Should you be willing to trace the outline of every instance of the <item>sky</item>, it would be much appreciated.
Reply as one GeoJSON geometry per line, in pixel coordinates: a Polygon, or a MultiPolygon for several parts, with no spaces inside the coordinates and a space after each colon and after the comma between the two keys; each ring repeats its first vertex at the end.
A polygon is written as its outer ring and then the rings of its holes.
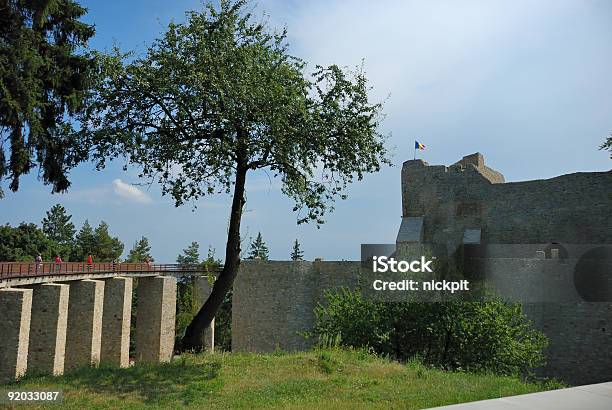
{"type": "MultiPolygon", "coordinates": [[[[372,101],[384,101],[386,117],[379,130],[388,136],[394,165],[353,184],[346,201],[339,201],[320,229],[312,225],[297,225],[291,202],[280,193],[279,182],[264,173],[248,175],[247,204],[242,226],[245,245],[260,231],[270,250],[271,259],[288,260],[293,240],[299,239],[308,261],[320,256],[326,260],[358,260],[361,243],[394,243],[401,218],[400,170],[402,162],[412,158],[415,138],[428,148],[417,155],[430,164],[450,165],[470,153],[483,152],[487,165],[503,173],[507,181],[541,179],[574,172],[611,170],[610,154],[597,149],[612,130],[612,2],[605,0],[423,1],[302,1],[260,0],[252,6],[258,19],[266,19],[272,28],[287,28],[290,53],[307,61],[311,70],[316,64],[355,67],[363,62],[372,90],[372,101]]],[[[91,164],[83,164],[71,172],[72,185],[67,194],[54,194],[33,175],[24,177],[18,193],[7,192],[0,202],[0,223],[15,225],[23,221],[40,223],[49,207],[60,202],[71,214],[78,229],[87,218],[94,226],[104,219],[110,226],[110,231],[126,244],[126,254],[140,236],[149,238],[155,260],[170,264],[191,241],[199,241],[203,254],[210,246],[222,259],[231,199],[221,194],[176,208],[171,199],[161,196],[158,186],[142,186],[135,169],[122,170],[120,160],[98,173],[91,164]]],[[[163,32],[170,21],[183,22],[185,11],[202,8],[200,1],[125,0],[81,1],[89,11],[84,20],[96,25],[96,35],[89,45],[104,50],[117,43],[122,49],[140,53],[163,32]]]]}

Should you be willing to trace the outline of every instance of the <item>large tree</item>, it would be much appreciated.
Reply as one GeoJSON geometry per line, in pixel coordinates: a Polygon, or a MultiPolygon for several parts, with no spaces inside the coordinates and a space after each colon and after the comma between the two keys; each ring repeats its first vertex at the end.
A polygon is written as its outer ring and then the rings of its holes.
{"type": "Polygon", "coordinates": [[[139,262],[153,262],[154,260],[150,253],[151,253],[151,247],[148,240],[145,236],[142,236],[140,240],[136,241],[134,245],[130,251],[126,260],[126,262],[134,263],[139,262]]]}
{"type": "Polygon", "coordinates": [[[82,262],[86,261],[88,256],[94,254],[96,249],[96,238],[93,227],[90,224],[88,220],[85,220],[84,224],[76,235],[75,240],[73,251],[71,257],[71,261],[82,262]]]}
{"type": "Polygon", "coordinates": [[[95,248],[93,251],[93,257],[96,262],[110,262],[119,260],[124,250],[124,244],[120,241],[118,237],[112,237],[109,233],[109,227],[106,222],[102,221],[94,231],[95,243],[95,248]]]}
{"type": "Polygon", "coordinates": [[[126,156],[130,163],[140,168],[141,176],[160,182],[163,193],[173,197],[177,206],[217,192],[232,192],[232,200],[223,270],[217,278],[210,296],[187,329],[183,341],[183,348],[200,349],[203,345],[203,331],[213,318],[233,282],[239,267],[241,250],[240,225],[245,202],[245,187],[248,172],[266,169],[282,180],[282,192],[294,200],[299,223],[311,221],[322,223],[326,211],[332,210],[334,197],[346,198],[346,185],[389,162],[379,126],[382,104],[369,102],[367,81],[362,69],[350,71],[334,65],[327,67],[316,66],[312,73],[306,73],[306,63],[289,54],[284,32],[273,32],[245,11],[245,1],[222,1],[218,8],[209,4],[201,11],[189,12],[185,24],[171,23],[164,35],[150,46],[145,56],[127,56],[117,51],[100,59],[98,84],[89,96],[88,109],[81,119],[82,131],[90,140],[99,167],[103,167],[108,158],[126,156]]]}
{"type": "Polygon", "coordinates": [[[269,260],[269,251],[267,246],[262,236],[261,232],[259,232],[256,238],[250,245],[250,249],[248,255],[246,259],[254,259],[269,260]]]}
{"type": "Polygon", "coordinates": [[[82,109],[83,94],[88,85],[88,77],[94,66],[91,59],[83,53],[83,49],[94,33],[94,28],[80,21],[86,10],[73,0],[0,0],[0,180],[7,176],[11,181],[9,186],[12,191],[18,191],[20,175],[27,174],[37,163],[44,183],[53,185],[53,192],[65,191],[70,184],[67,178],[68,170],[84,158],[83,145],[71,137],[69,117],[82,109]]]}
{"type": "Polygon", "coordinates": [[[194,241],[185,249],[183,249],[183,253],[177,256],[176,262],[180,265],[195,265],[200,263],[199,243],[194,241]]]}
{"type": "Polygon", "coordinates": [[[291,260],[296,261],[302,261],[304,253],[301,249],[300,243],[299,243],[298,239],[295,239],[290,256],[291,260]]]}
{"type": "Polygon", "coordinates": [[[55,204],[50,210],[46,212],[46,216],[42,221],[43,232],[52,240],[65,245],[72,245],[75,233],[75,227],[71,220],[72,216],[68,214],[65,208],[59,204],[55,204]]]}

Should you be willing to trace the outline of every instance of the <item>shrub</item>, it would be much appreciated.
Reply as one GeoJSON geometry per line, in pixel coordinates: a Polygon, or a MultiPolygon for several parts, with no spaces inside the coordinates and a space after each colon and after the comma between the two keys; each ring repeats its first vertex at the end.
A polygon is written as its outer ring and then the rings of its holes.
{"type": "Polygon", "coordinates": [[[519,305],[496,299],[476,302],[404,303],[394,303],[374,301],[364,297],[360,292],[342,289],[335,292],[326,292],[326,303],[315,308],[316,321],[314,332],[320,339],[338,337],[342,346],[367,347],[378,353],[404,361],[417,357],[427,364],[452,370],[482,371],[505,375],[529,374],[533,369],[544,364],[543,350],[547,344],[547,339],[542,333],[534,329],[519,305]]]}

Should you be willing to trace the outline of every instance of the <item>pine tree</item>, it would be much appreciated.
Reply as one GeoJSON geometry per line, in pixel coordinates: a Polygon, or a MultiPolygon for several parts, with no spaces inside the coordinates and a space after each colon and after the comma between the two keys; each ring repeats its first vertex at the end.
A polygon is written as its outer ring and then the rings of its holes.
{"type": "Polygon", "coordinates": [[[96,248],[96,238],[94,230],[86,219],[82,227],[76,235],[75,240],[73,254],[69,257],[73,261],[83,262],[87,259],[88,255],[93,255],[96,248]]]}
{"type": "Polygon", "coordinates": [[[40,176],[44,183],[53,185],[53,192],[65,191],[70,184],[67,178],[67,170],[87,157],[79,139],[69,136],[72,128],[70,118],[84,109],[83,100],[90,83],[89,79],[95,68],[92,59],[83,51],[94,32],[94,27],[79,20],[86,12],[86,8],[71,0],[17,1],[2,0],[0,4],[0,124],[0,179],[10,178],[10,190],[18,191],[20,175],[29,173],[37,163],[40,168],[40,176]]]}
{"type": "Polygon", "coordinates": [[[102,221],[94,231],[95,241],[95,248],[93,252],[94,261],[101,262],[110,262],[119,260],[123,252],[124,246],[122,242],[116,237],[111,236],[108,231],[108,225],[106,222],[102,221]]]}
{"type": "Polygon", "coordinates": [[[147,238],[144,235],[141,239],[136,242],[133,247],[130,251],[126,260],[126,262],[136,263],[141,262],[139,263],[150,261],[148,262],[153,262],[154,260],[150,253],[151,251],[151,247],[147,238]]]}
{"type": "Polygon", "coordinates": [[[46,216],[42,221],[42,229],[49,239],[64,245],[74,243],[75,227],[71,220],[72,216],[67,214],[66,208],[59,204],[55,204],[50,210],[46,212],[46,216]]]}
{"type": "Polygon", "coordinates": [[[200,262],[199,257],[200,259],[199,250],[199,246],[198,242],[192,242],[187,248],[183,250],[183,254],[177,256],[176,260],[178,264],[183,265],[194,265],[200,262]]]}
{"type": "Polygon", "coordinates": [[[293,245],[293,248],[291,254],[291,260],[295,261],[299,261],[303,260],[303,252],[300,247],[300,244],[297,239],[296,239],[293,245]]]}
{"type": "Polygon", "coordinates": [[[268,260],[269,256],[269,252],[260,232],[258,234],[254,242],[251,243],[249,254],[247,259],[253,259],[257,258],[263,260],[268,260]]]}

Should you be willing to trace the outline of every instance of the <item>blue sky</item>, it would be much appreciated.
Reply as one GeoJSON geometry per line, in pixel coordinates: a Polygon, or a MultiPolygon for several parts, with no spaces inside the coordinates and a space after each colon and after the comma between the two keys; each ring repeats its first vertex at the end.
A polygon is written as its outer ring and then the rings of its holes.
{"type": "MultiPolygon", "coordinates": [[[[431,164],[451,164],[467,154],[482,151],[488,165],[502,172],[508,182],[544,178],[579,171],[606,171],[612,167],[609,155],[597,149],[612,129],[612,3],[608,0],[478,1],[302,1],[259,0],[255,13],[260,16],[264,10],[271,26],[287,27],[291,53],[313,64],[360,65],[362,58],[373,89],[372,99],[385,101],[386,118],[381,130],[392,135],[388,145],[394,150],[394,166],[351,186],[349,200],[339,202],[321,229],[307,225],[297,226],[291,202],[280,194],[278,183],[261,174],[249,176],[247,211],[242,222],[245,240],[261,231],[274,259],[288,259],[293,239],[300,238],[307,259],[359,259],[359,243],[393,243],[401,218],[400,163],[412,158],[414,138],[427,145],[427,150],[419,155],[431,164]]],[[[171,262],[192,241],[198,241],[204,250],[210,245],[223,255],[230,200],[225,196],[213,196],[177,209],[169,198],[161,198],[158,187],[131,186],[138,181],[135,170],[121,171],[120,162],[98,173],[87,163],[72,171],[72,187],[67,194],[53,195],[33,175],[23,178],[21,189],[0,200],[0,223],[39,222],[54,203],[61,203],[69,210],[78,228],[87,217],[91,223],[108,222],[112,233],[126,242],[126,252],[142,234],[150,239],[156,261],[171,262]]],[[[97,35],[90,44],[96,49],[110,48],[115,41],[125,50],[143,51],[171,20],[183,22],[185,10],[201,8],[200,1],[110,1],[83,1],[89,12],[85,20],[96,25],[97,35]]]]}

